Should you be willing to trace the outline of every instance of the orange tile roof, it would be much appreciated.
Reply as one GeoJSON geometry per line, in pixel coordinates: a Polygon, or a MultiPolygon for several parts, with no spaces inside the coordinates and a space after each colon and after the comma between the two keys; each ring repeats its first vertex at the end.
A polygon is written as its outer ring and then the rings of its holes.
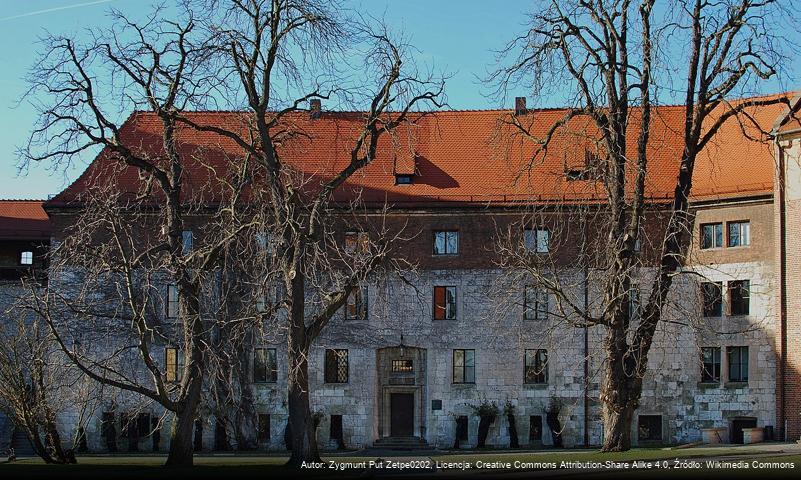
{"type": "Polygon", "coordinates": [[[50,224],[48,216],[43,208],[44,200],[0,200],[0,239],[36,239],[49,238],[50,234],[50,224]]]}
{"type": "MultiPolygon", "coordinates": [[[[576,164],[576,155],[584,162],[586,148],[592,148],[593,129],[587,118],[575,118],[556,135],[545,155],[539,154],[533,143],[512,134],[513,129],[503,122],[512,112],[506,110],[450,111],[428,113],[381,140],[376,160],[353,176],[334,198],[345,202],[358,193],[365,201],[411,205],[508,203],[517,201],[582,200],[604,197],[600,182],[567,179],[565,168],[576,164]],[[410,172],[412,165],[416,174],[412,185],[395,185],[394,174],[410,172]]],[[[694,176],[693,198],[700,199],[771,193],[773,186],[773,155],[767,137],[751,125],[728,121],[710,145],[699,155],[694,176]]],[[[320,118],[312,121],[305,112],[287,116],[281,128],[285,136],[279,148],[284,163],[303,175],[306,187],[315,188],[347,164],[352,144],[364,121],[360,112],[324,112],[320,118]]],[[[183,200],[213,201],[220,192],[219,172],[230,176],[229,162],[243,155],[234,143],[215,134],[182,127],[177,141],[187,174],[183,200]]],[[[682,148],[683,106],[656,107],[653,116],[646,195],[655,201],[672,197],[682,148]]],[[[82,192],[112,177],[121,190],[134,193],[144,184],[135,168],[119,166],[104,151],[73,184],[47,203],[52,206],[65,206],[80,201],[82,192]]],[[[122,128],[123,141],[132,148],[154,158],[162,158],[161,123],[153,113],[135,111],[122,128]]],[[[220,125],[245,132],[249,116],[241,112],[190,112],[185,114],[197,123],[220,125]]],[[[566,109],[531,110],[521,118],[538,137],[567,113],[566,109]]],[[[782,109],[782,105],[751,108],[748,113],[768,132],[782,109]]],[[[636,127],[631,126],[627,148],[633,158],[636,147],[636,127]]],[[[635,108],[631,125],[637,125],[635,108]]],[[[628,168],[628,177],[633,178],[633,168],[628,168]]]]}

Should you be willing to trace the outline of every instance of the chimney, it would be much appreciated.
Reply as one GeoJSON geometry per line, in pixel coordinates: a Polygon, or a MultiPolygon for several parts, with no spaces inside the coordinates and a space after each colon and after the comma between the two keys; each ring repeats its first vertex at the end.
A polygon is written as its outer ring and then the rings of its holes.
{"type": "Polygon", "coordinates": [[[310,108],[309,115],[310,119],[319,119],[321,116],[321,100],[317,98],[314,98],[309,100],[310,108]]]}
{"type": "Polygon", "coordinates": [[[526,97],[516,97],[515,100],[515,114],[516,116],[521,115],[525,115],[527,112],[526,101],[526,97]]]}

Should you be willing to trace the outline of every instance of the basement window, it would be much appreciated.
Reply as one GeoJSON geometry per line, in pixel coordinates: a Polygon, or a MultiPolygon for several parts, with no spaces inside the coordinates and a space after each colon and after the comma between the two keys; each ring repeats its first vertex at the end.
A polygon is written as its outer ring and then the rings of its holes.
{"type": "Polygon", "coordinates": [[[269,414],[260,413],[258,416],[258,424],[257,437],[260,443],[265,443],[269,442],[270,438],[270,421],[271,419],[269,414]]]}
{"type": "Polygon", "coordinates": [[[642,442],[653,442],[662,440],[662,415],[639,415],[638,422],[638,440],[642,442]]]}

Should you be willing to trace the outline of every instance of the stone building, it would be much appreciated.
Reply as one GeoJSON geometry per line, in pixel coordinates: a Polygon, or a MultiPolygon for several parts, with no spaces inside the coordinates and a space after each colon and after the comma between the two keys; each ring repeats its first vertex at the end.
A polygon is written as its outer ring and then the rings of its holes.
{"type": "MultiPolygon", "coordinates": [[[[602,328],[577,329],[557,320],[555,299],[526,283],[508,284],[508,272],[498,267],[497,236],[522,221],[527,207],[556,201],[598,199],[592,174],[593,152],[581,135],[562,134],[546,155],[520,175],[534,148],[515,136],[498,140],[499,119],[514,113],[506,111],[433,112],[402,132],[401,141],[384,144],[381,156],[349,181],[370,208],[390,204],[389,218],[412,232],[400,253],[418,268],[405,280],[372,278],[326,328],[311,352],[310,375],[313,410],[321,415],[317,441],[324,448],[422,443],[441,448],[476,444],[479,420],[473,409],[482,403],[513,407],[520,445],[551,445],[546,411],[556,403],[565,445],[600,444],[603,438],[598,401],[602,328]]],[[[633,427],[635,444],[700,441],[703,429],[716,429],[723,442],[741,442],[743,427],[770,427],[776,438],[798,438],[798,320],[792,316],[792,275],[798,263],[790,254],[797,215],[791,215],[793,183],[801,177],[789,167],[791,157],[798,163],[799,141],[790,139],[798,130],[779,128],[779,156],[788,171],[774,170],[775,144],[754,126],[728,122],[700,156],[695,171],[692,204],[695,222],[684,274],[677,280],[651,355],[641,403],[633,427]]],[[[640,249],[643,260],[636,289],[645,298],[663,226],[666,201],[672,194],[679,159],[682,107],[664,106],[656,109],[647,183],[649,211],[640,249]]],[[[279,337],[252,346],[252,388],[262,448],[285,449],[287,360],[284,340],[279,337]]],[[[309,173],[325,176],[342,158],[341,138],[354,114],[325,112],[310,118],[294,118],[309,144],[287,152],[287,160],[309,173]]],[[[53,243],[60,242],[80,204],[81,193],[89,189],[108,158],[101,154],[81,177],[45,205],[53,225],[53,243]]],[[[577,252],[571,234],[529,227],[525,247],[546,254],[558,243],[563,260],[577,252]]],[[[158,150],[158,124],[153,114],[136,111],[125,125],[129,141],[158,150]]],[[[219,448],[220,427],[210,412],[197,421],[196,447],[203,449],[219,448]]],[[[519,120],[543,131],[565,114],[565,109],[516,111],[519,120]]],[[[99,412],[86,426],[90,448],[103,450],[102,426],[117,421],[118,411],[99,412]]],[[[591,307],[598,301],[598,287],[577,271],[562,272],[573,279],[574,295],[591,307]]],[[[488,445],[509,445],[507,418],[500,414],[489,431],[488,445]]],[[[768,131],[782,110],[776,105],[749,112],[762,130],[768,131]]],[[[207,122],[234,122],[235,113],[193,113],[207,122]]],[[[197,243],[207,234],[200,214],[188,230],[197,243]]],[[[136,191],[137,176],[122,173],[120,189],[136,191]]],[[[178,351],[165,344],[164,362],[177,365],[178,351]]],[[[343,227],[338,239],[344,244],[360,233],[343,227]]],[[[546,216],[556,223],[564,213],[554,209],[546,216]]],[[[193,144],[213,141],[201,135],[192,138],[193,144]]],[[[162,413],[150,407],[153,418],[162,413]]],[[[164,298],[171,298],[165,283],[164,298]]]]}
{"type": "MultiPolygon", "coordinates": [[[[23,279],[32,278],[46,283],[47,261],[46,255],[50,238],[50,225],[41,200],[0,200],[0,318],[21,314],[13,308],[24,290],[22,284],[23,279]]],[[[9,446],[14,447],[21,454],[33,452],[22,431],[14,428],[13,422],[0,410],[0,452],[5,452],[9,446]]]]}

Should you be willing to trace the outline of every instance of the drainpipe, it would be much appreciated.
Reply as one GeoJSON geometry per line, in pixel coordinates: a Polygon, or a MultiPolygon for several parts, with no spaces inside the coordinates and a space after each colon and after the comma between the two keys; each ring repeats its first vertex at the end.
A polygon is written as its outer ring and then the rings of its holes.
{"type": "Polygon", "coordinates": [[[787,324],[786,240],[786,226],[785,187],[785,161],[783,149],[777,138],[776,144],[778,159],[778,185],[779,219],[779,286],[780,290],[779,321],[779,339],[780,343],[779,356],[779,364],[777,376],[779,402],[777,416],[777,429],[781,429],[781,436],[786,442],[787,438],[785,386],[785,379],[787,344],[786,332],[787,324]]]}
{"type": "MultiPolygon", "coordinates": [[[[589,350],[588,327],[585,325],[583,329],[584,343],[584,401],[584,423],[583,427],[584,447],[589,448],[589,360],[589,350]]],[[[584,275],[584,311],[587,312],[588,306],[588,269],[585,258],[584,275]]]]}

